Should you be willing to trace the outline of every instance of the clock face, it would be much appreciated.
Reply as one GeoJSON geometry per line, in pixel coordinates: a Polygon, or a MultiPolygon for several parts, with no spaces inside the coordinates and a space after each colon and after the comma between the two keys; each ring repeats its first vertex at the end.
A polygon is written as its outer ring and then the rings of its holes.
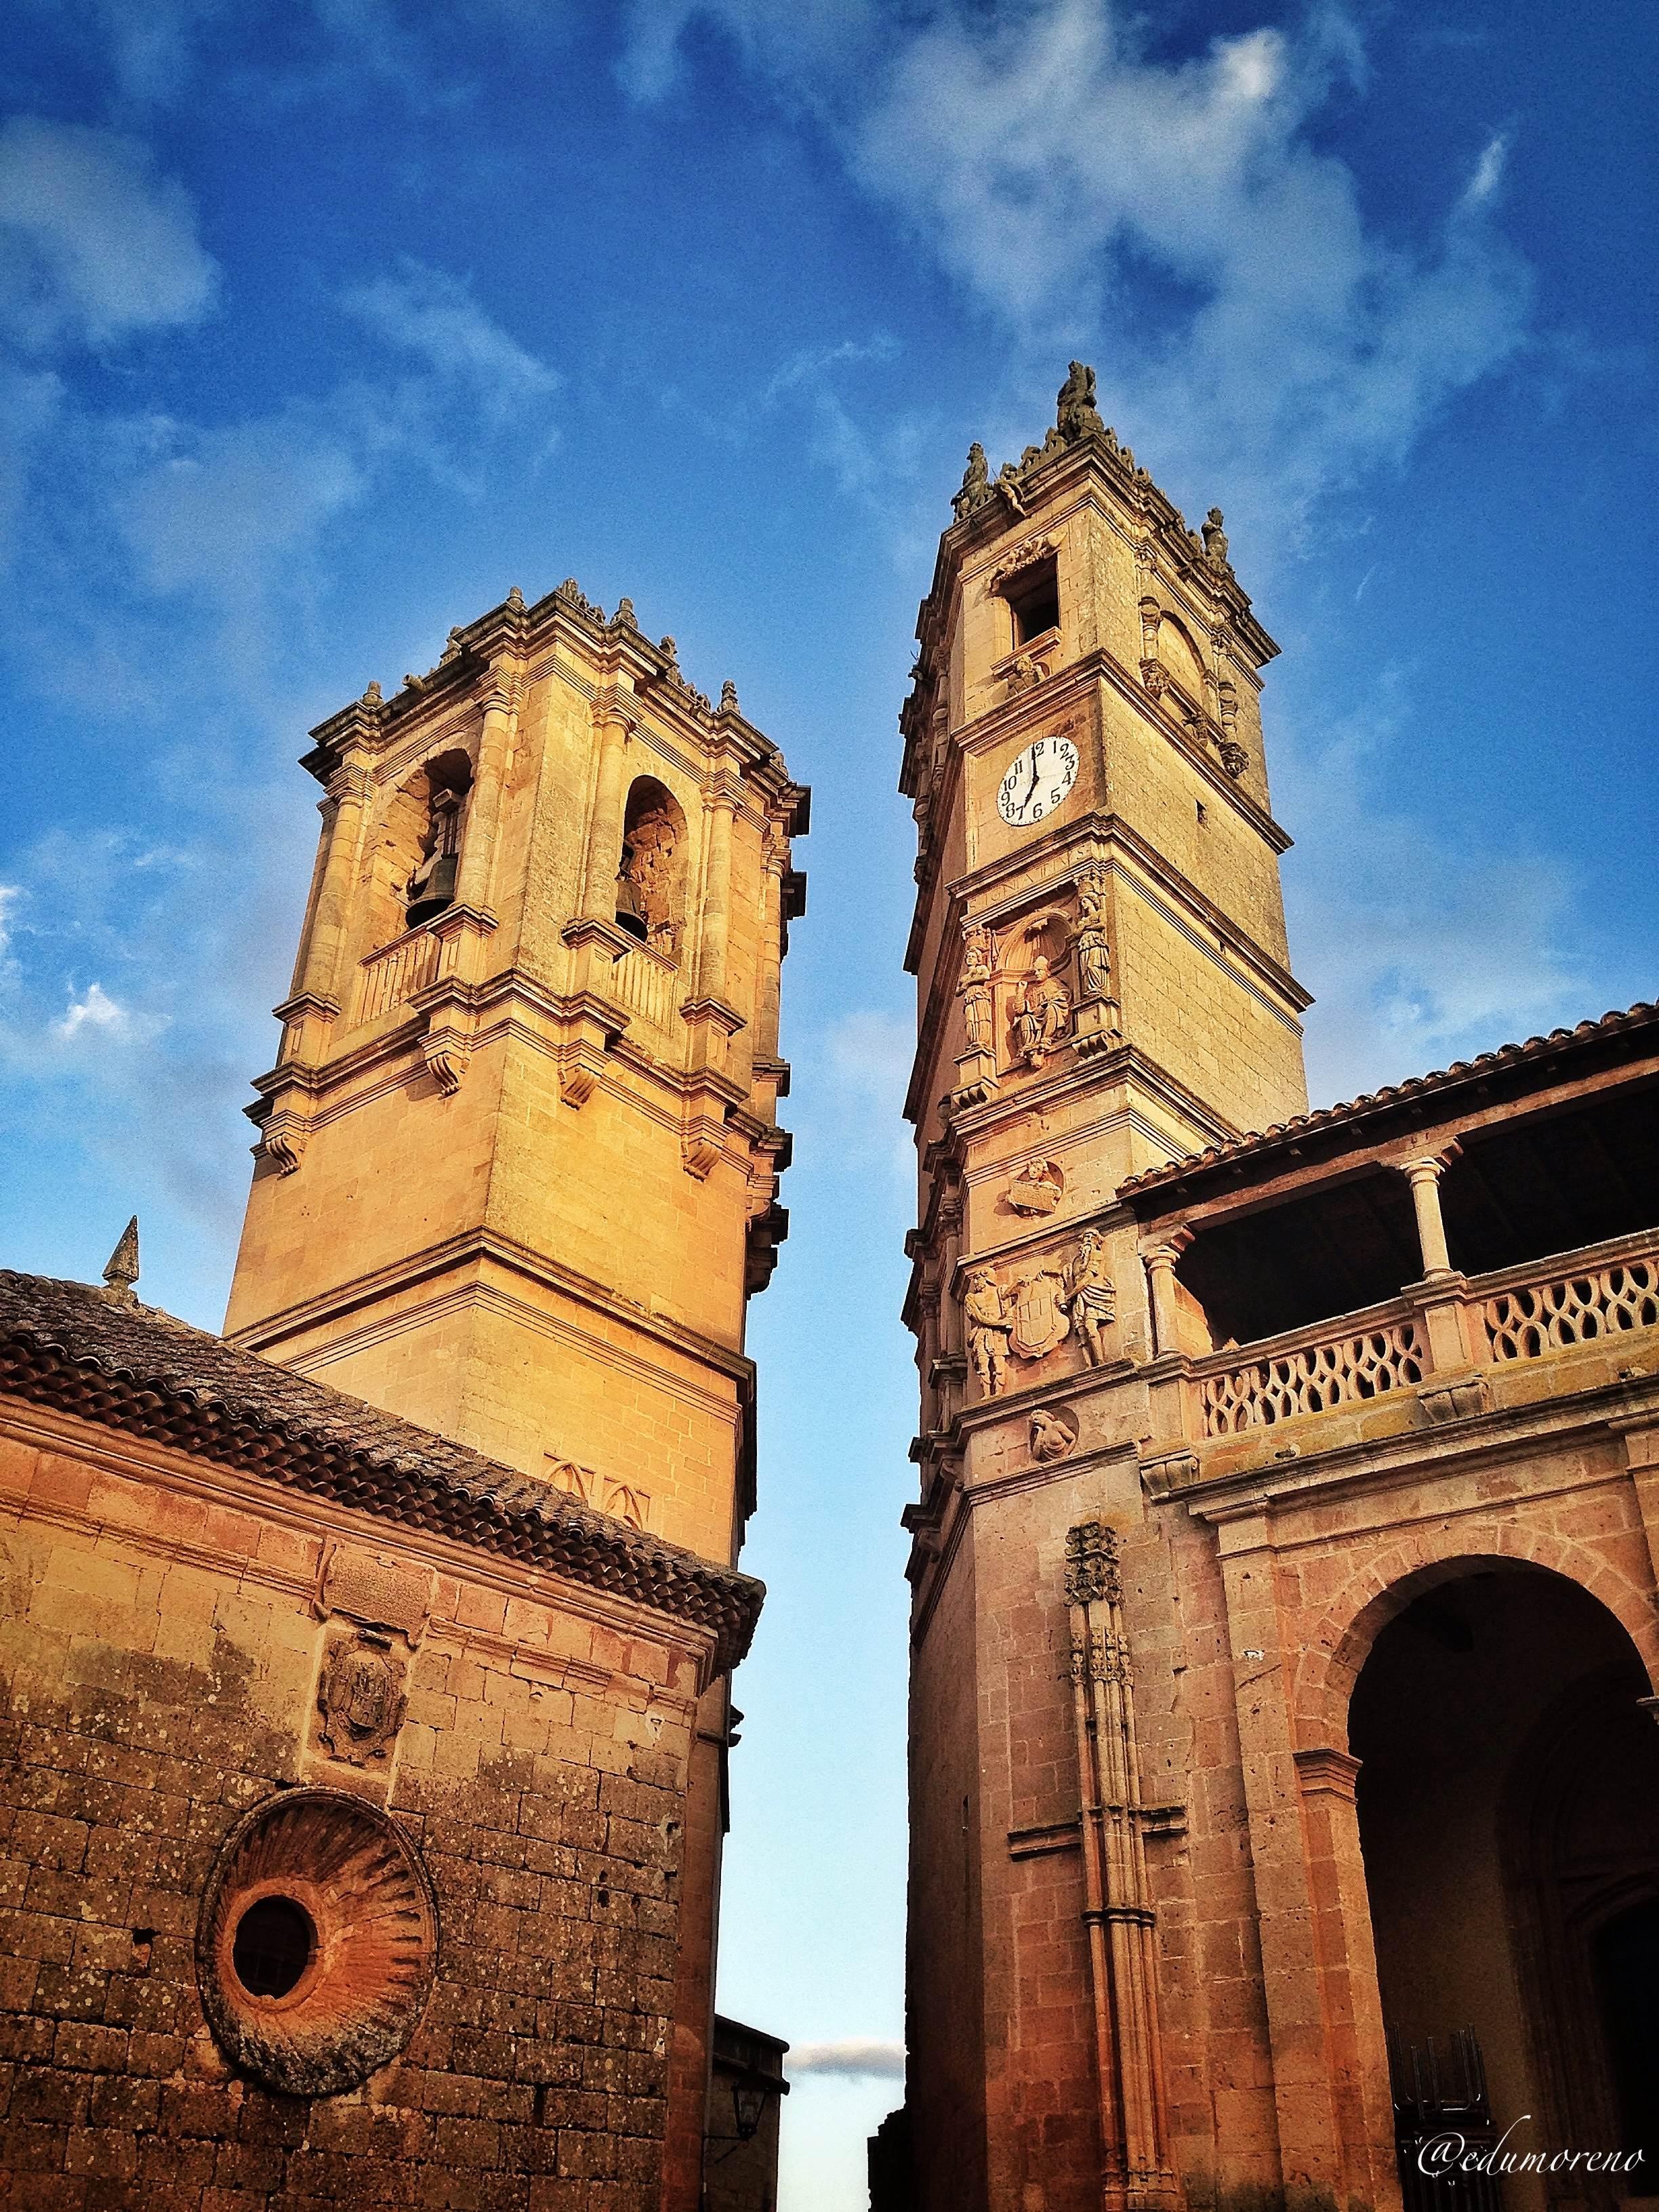
{"type": "Polygon", "coordinates": [[[1077,775],[1079,758],[1076,748],[1065,738],[1052,736],[1036,738],[1018,755],[1006,771],[998,789],[997,807],[1003,820],[1012,826],[1030,826],[1053,815],[1070,793],[1077,775]]]}

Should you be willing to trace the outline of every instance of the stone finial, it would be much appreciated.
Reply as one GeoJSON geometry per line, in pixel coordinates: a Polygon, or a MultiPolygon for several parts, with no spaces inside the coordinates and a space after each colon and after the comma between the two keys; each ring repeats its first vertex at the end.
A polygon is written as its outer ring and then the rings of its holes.
{"type": "Polygon", "coordinates": [[[634,604],[630,597],[624,596],[620,599],[613,619],[616,626],[637,629],[637,624],[634,604]]]}
{"type": "Polygon", "coordinates": [[[140,1275],[138,1220],[136,1213],[129,1221],[102,1272],[106,1297],[119,1304],[137,1304],[134,1287],[140,1275]]]}
{"type": "Polygon", "coordinates": [[[526,603],[520,587],[515,583],[509,589],[505,604],[509,611],[517,614],[526,611],[526,603]]]}
{"type": "Polygon", "coordinates": [[[370,680],[362,694],[361,703],[368,708],[379,708],[383,702],[381,686],[377,680],[370,680]]]}
{"type": "Polygon", "coordinates": [[[720,699],[720,712],[735,714],[739,711],[738,696],[736,684],[731,678],[723,680],[720,699]]]}
{"type": "Polygon", "coordinates": [[[448,631],[446,644],[441,658],[441,662],[447,663],[459,656],[462,650],[459,627],[452,627],[448,631]]]}
{"type": "Polygon", "coordinates": [[[672,664],[676,663],[678,658],[676,640],[672,635],[665,634],[660,641],[659,649],[666,660],[672,664]]]}
{"type": "Polygon", "coordinates": [[[1205,556],[1210,565],[1218,570],[1226,570],[1230,565],[1228,539],[1223,526],[1224,516],[1220,508],[1212,507],[1209,511],[1201,532],[1205,556]]]}

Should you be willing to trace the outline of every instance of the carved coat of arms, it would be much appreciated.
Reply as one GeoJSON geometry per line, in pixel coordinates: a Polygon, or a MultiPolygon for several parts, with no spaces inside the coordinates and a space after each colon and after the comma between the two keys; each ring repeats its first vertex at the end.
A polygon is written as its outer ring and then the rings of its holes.
{"type": "Polygon", "coordinates": [[[1011,1340],[1013,1352],[1028,1360],[1041,1358],[1061,1341],[1070,1331],[1070,1316],[1060,1303],[1066,1288],[1062,1275],[1045,1268],[1024,1276],[1015,1284],[1011,1299],[1013,1321],[1011,1340]]]}
{"type": "Polygon", "coordinates": [[[325,1669],[317,1699],[322,1717],[319,1736],[333,1756],[359,1766],[386,1758],[404,1717],[407,1701],[400,1691],[399,1678],[386,1649],[366,1638],[337,1644],[325,1669]]]}

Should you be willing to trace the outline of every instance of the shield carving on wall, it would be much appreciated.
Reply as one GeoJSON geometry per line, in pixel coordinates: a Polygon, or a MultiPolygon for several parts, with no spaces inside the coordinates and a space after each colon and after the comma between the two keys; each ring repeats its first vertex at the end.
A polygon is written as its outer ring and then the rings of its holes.
{"type": "Polygon", "coordinates": [[[1011,1340],[1012,1348],[1018,1356],[1028,1359],[1039,1358],[1060,1343],[1068,1333],[1071,1321],[1059,1302],[1065,1290],[1062,1278],[1055,1272],[1042,1270],[1021,1278],[1014,1287],[1012,1302],[1013,1322],[1011,1340]]]}

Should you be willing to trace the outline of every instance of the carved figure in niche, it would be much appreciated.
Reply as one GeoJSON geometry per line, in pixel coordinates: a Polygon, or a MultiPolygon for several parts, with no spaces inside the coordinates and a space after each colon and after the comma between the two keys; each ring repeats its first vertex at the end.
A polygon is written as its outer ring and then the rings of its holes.
{"type": "Polygon", "coordinates": [[[957,519],[961,519],[985,502],[991,495],[987,460],[982,444],[974,441],[969,448],[967,465],[960,489],[951,501],[957,519]]]}
{"type": "Polygon", "coordinates": [[[441,787],[430,796],[428,830],[422,841],[422,856],[405,886],[407,926],[415,927],[447,908],[454,902],[464,799],[460,791],[441,787]]]}
{"type": "Polygon", "coordinates": [[[1063,1175],[1057,1164],[1050,1160],[1028,1164],[1012,1182],[1006,1194],[1006,1202],[1012,1209],[1024,1215],[1041,1216],[1051,1213],[1059,1206],[1064,1190],[1063,1175]]]}
{"type": "Polygon", "coordinates": [[[617,882],[616,914],[619,925],[664,954],[673,957],[678,951],[678,908],[683,819],[666,791],[649,779],[641,779],[631,793],[624,830],[621,864],[617,882]]]}
{"type": "Polygon", "coordinates": [[[965,925],[963,961],[958,991],[962,997],[968,1046],[972,1051],[990,1052],[993,1048],[994,1006],[991,983],[995,956],[990,931],[982,925],[965,925]]]}
{"type": "Polygon", "coordinates": [[[1060,1343],[1069,1332],[1070,1322],[1065,1305],[1065,1276],[1052,1268],[1038,1268],[1020,1278],[1013,1288],[1013,1314],[1011,1342],[1014,1353],[1024,1360],[1039,1359],[1060,1343]]]}
{"type": "Polygon", "coordinates": [[[1019,1056],[1034,1070],[1042,1068],[1046,1058],[1062,1043],[1071,1020],[1071,995],[1065,983],[1051,973],[1048,959],[1040,953],[1035,959],[1014,1019],[1015,1039],[1019,1056]]]}
{"type": "Polygon", "coordinates": [[[1106,1356],[1102,1334],[1115,1319],[1115,1294],[1114,1283],[1106,1271],[1104,1246],[1099,1232],[1092,1229],[1085,1231],[1065,1273],[1063,1301],[1081,1340],[1086,1363],[1091,1368],[1103,1365],[1106,1356]]]}
{"type": "Polygon", "coordinates": [[[1066,1416],[1040,1407],[1032,1416],[1030,1434],[1030,1450],[1031,1458],[1040,1463],[1049,1464],[1065,1457],[1076,1443],[1076,1432],[1066,1416]]]}
{"type": "Polygon", "coordinates": [[[1088,434],[1104,433],[1105,427],[1096,405],[1097,386],[1094,368],[1077,362],[1070,362],[1067,380],[1058,393],[1056,428],[1067,444],[1076,442],[1088,434]]]}
{"type": "Polygon", "coordinates": [[[1218,507],[1212,507],[1202,527],[1201,533],[1205,556],[1210,565],[1218,570],[1225,571],[1230,567],[1228,538],[1224,532],[1223,512],[1218,507]]]}
{"type": "Polygon", "coordinates": [[[1107,880],[1102,871],[1091,868],[1082,872],[1078,880],[1079,920],[1072,938],[1077,952],[1080,994],[1085,1000],[1106,996],[1109,994],[1111,965],[1107,924],[1107,880]]]}
{"type": "Polygon", "coordinates": [[[1012,1321],[1006,1313],[1000,1290],[988,1269],[976,1269],[969,1275],[962,1301],[969,1358],[984,1398],[1000,1395],[1005,1386],[1012,1321]]]}
{"type": "Polygon", "coordinates": [[[366,1633],[351,1642],[337,1645],[324,1673],[317,1699],[322,1719],[319,1733],[321,1741],[334,1757],[360,1766],[386,1758],[404,1716],[407,1699],[401,1694],[388,1644],[366,1633]]]}

